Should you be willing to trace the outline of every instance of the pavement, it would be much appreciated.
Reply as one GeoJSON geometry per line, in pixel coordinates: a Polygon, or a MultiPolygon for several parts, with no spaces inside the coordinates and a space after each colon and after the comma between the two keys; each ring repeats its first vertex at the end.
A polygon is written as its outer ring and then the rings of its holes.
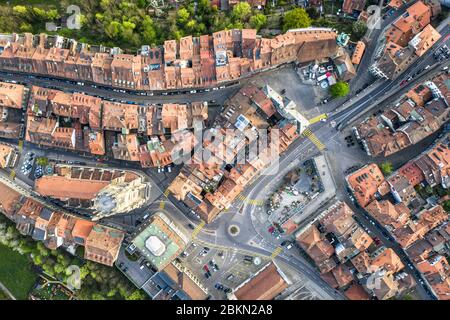
{"type": "Polygon", "coordinates": [[[0,282],[0,291],[2,291],[7,295],[8,295],[11,300],[16,300],[15,296],[11,293],[7,287],[0,282]]]}

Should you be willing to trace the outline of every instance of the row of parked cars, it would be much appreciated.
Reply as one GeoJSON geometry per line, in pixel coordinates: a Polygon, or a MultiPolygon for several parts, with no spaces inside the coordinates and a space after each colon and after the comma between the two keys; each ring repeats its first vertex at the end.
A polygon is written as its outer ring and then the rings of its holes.
{"type": "Polygon", "coordinates": [[[32,152],[27,152],[25,156],[20,170],[23,175],[29,175],[31,172],[35,162],[36,158],[35,154],[32,152]]]}
{"type": "Polygon", "coordinates": [[[450,56],[450,51],[447,45],[445,45],[441,47],[434,52],[434,58],[437,60],[442,61],[449,58],[450,56]]]}

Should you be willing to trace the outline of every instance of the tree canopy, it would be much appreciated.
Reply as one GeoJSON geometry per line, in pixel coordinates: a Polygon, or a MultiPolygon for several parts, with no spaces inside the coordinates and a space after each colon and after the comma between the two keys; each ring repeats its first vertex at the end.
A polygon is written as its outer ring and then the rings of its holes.
{"type": "Polygon", "coordinates": [[[393,171],[393,166],[391,162],[390,161],[386,161],[380,164],[380,168],[384,175],[388,175],[392,173],[393,171]]]}
{"type": "Polygon", "coordinates": [[[348,95],[350,88],[348,83],[343,81],[338,81],[338,82],[330,87],[330,92],[332,96],[332,97],[336,98],[341,97],[348,95]]]}
{"type": "Polygon", "coordinates": [[[363,37],[367,31],[368,28],[366,24],[360,21],[357,21],[352,24],[352,28],[351,37],[353,41],[357,41],[363,38],[363,37]]]}
{"type": "Polygon", "coordinates": [[[285,32],[290,29],[302,28],[306,28],[311,26],[312,21],[305,9],[301,8],[296,8],[292,10],[285,13],[283,20],[283,31],[285,32]]]}

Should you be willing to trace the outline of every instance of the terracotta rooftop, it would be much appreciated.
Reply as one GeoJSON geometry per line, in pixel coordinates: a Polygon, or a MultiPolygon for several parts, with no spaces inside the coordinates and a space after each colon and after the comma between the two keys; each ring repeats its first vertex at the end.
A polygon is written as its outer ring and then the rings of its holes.
{"type": "Polygon", "coordinates": [[[378,191],[378,187],[384,182],[384,175],[376,164],[370,164],[346,177],[349,184],[353,191],[355,197],[359,204],[364,207],[371,202],[374,198],[375,193],[378,191]]]}
{"type": "Polygon", "coordinates": [[[346,297],[350,300],[368,300],[371,298],[361,285],[356,284],[352,284],[344,293],[346,297]]]}
{"type": "Polygon", "coordinates": [[[352,56],[352,63],[357,65],[359,64],[361,60],[365,50],[365,46],[364,42],[360,41],[358,41],[355,49],[352,56]]]}
{"type": "Polygon", "coordinates": [[[284,279],[280,274],[275,264],[271,263],[261,271],[242,286],[237,289],[234,294],[238,300],[272,300],[285,289],[289,286],[284,279]]]}
{"type": "Polygon", "coordinates": [[[404,266],[399,257],[394,251],[394,250],[390,248],[386,248],[386,249],[373,259],[371,263],[372,267],[376,270],[379,268],[383,268],[389,274],[394,274],[398,272],[404,268],[404,266]]]}
{"type": "Polygon", "coordinates": [[[118,256],[121,245],[124,238],[124,233],[120,231],[108,227],[97,225],[95,225],[92,229],[87,238],[85,248],[85,258],[111,267],[116,260],[118,256]]]}
{"type": "Polygon", "coordinates": [[[63,199],[73,198],[87,200],[92,200],[98,192],[110,183],[107,181],[84,180],[74,179],[62,176],[58,176],[44,176],[36,180],[35,185],[35,189],[40,195],[63,199]]]}
{"type": "Polygon", "coordinates": [[[12,108],[21,109],[23,105],[23,100],[25,92],[25,87],[22,85],[14,84],[10,83],[0,82],[0,106],[5,107],[12,108]]]}
{"type": "Polygon", "coordinates": [[[6,214],[8,216],[12,215],[15,211],[15,210],[19,209],[19,200],[21,199],[21,195],[17,192],[0,182],[0,210],[6,214]]]}

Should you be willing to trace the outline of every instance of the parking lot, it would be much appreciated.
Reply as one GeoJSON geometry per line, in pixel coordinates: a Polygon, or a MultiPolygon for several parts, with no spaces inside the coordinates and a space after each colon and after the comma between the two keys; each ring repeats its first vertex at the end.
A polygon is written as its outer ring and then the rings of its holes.
{"type": "Polygon", "coordinates": [[[284,92],[285,96],[294,101],[297,105],[298,111],[304,115],[308,119],[314,118],[321,113],[316,106],[320,105],[320,102],[328,95],[326,90],[323,90],[318,86],[303,82],[303,81],[292,66],[281,68],[265,74],[257,76],[250,82],[257,86],[270,85],[276,92],[284,92]]]}
{"type": "Polygon", "coordinates": [[[220,248],[206,247],[199,243],[192,242],[180,256],[180,261],[195,274],[198,278],[202,280],[205,286],[209,289],[209,293],[216,299],[225,299],[227,292],[230,292],[240,284],[254,274],[268,262],[268,259],[264,259],[247,256],[233,250],[223,251],[220,248]]]}

